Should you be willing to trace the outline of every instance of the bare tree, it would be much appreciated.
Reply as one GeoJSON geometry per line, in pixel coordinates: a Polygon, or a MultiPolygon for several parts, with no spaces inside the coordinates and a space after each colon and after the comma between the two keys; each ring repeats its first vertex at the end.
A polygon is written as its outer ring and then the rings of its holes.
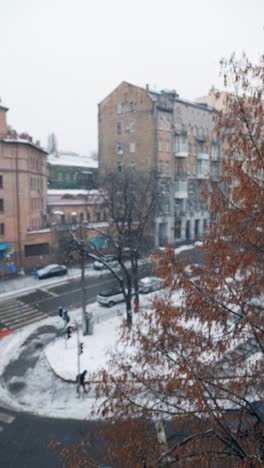
{"type": "Polygon", "coordinates": [[[131,169],[109,173],[101,182],[103,199],[101,207],[101,212],[105,213],[105,218],[110,220],[105,226],[82,226],[82,231],[96,231],[98,235],[106,239],[110,250],[118,261],[119,268],[115,269],[105,261],[104,254],[90,241],[89,237],[76,232],[73,235],[73,248],[81,249],[87,257],[101,262],[111,273],[118,283],[124,295],[126,306],[127,321],[130,326],[132,322],[132,300],[135,296],[135,311],[139,305],[139,259],[154,243],[153,232],[155,215],[160,206],[161,197],[155,173],[139,173],[131,169]]]}

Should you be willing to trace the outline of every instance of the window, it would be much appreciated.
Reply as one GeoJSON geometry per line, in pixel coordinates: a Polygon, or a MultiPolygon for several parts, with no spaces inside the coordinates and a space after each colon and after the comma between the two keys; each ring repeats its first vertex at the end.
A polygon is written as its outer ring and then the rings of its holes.
{"type": "Polygon", "coordinates": [[[187,190],[187,181],[183,180],[178,180],[177,182],[176,180],[175,188],[176,192],[186,192],[187,190]]]}
{"type": "Polygon", "coordinates": [[[84,220],[84,214],[82,213],[80,213],[80,222],[83,222],[84,220]]]}
{"type": "Polygon", "coordinates": [[[3,188],[3,177],[4,176],[0,175],[0,188],[3,188]]]}
{"type": "Polygon", "coordinates": [[[88,209],[87,211],[87,215],[86,213],[87,219],[88,223],[89,222],[91,218],[91,215],[88,209]]]}
{"type": "Polygon", "coordinates": [[[4,223],[0,223],[0,235],[4,235],[5,234],[4,223]]]}
{"type": "Polygon", "coordinates": [[[133,170],[135,170],[136,165],[135,160],[131,160],[130,165],[133,170]]]}
{"type": "Polygon", "coordinates": [[[163,116],[159,116],[159,129],[162,130],[163,128],[163,116]]]}
{"type": "Polygon", "coordinates": [[[187,153],[188,151],[187,140],[187,136],[186,134],[176,135],[175,146],[175,152],[178,153],[187,153]]]}
{"type": "Polygon", "coordinates": [[[166,152],[170,152],[170,142],[168,139],[166,142],[166,152]]]}
{"type": "Polygon", "coordinates": [[[134,133],[135,131],[135,122],[136,121],[132,120],[130,122],[129,130],[130,128],[130,133],[134,133]]]}
{"type": "Polygon", "coordinates": [[[175,158],[175,176],[181,176],[185,175],[185,160],[184,162],[183,158],[175,158]]]}
{"type": "Polygon", "coordinates": [[[170,129],[170,121],[167,117],[166,122],[166,130],[169,131],[170,129]]]}
{"type": "Polygon", "coordinates": [[[217,160],[219,155],[219,146],[217,144],[213,144],[212,147],[212,160],[217,160]]]}
{"type": "Polygon", "coordinates": [[[2,199],[0,199],[0,212],[3,212],[4,210],[4,200],[2,199]]]}
{"type": "Polygon", "coordinates": [[[162,149],[162,142],[160,139],[158,142],[158,149],[161,153],[162,149]]]}
{"type": "Polygon", "coordinates": [[[136,149],[136,143],[135,142],[131,142],[130,145],[130,153],[135,153],[136,149]]]}
{"type": "Polygon", "coordinates": [[[175,238],[181,238],[181,220],[177,220],[175,223],[175,227],[174,231],[175,235],[175,238]]]}
{"type": "Polygon", "coordinates": [[[129,108],[130,112],[134,112],[135,110],[135,102],[134,101],[130,101],[129,104],[129,108]]]}
{"type": "Polygon", "coordinates": [[[166,167],[165,165],[166,169],[166,174],[169,175],[170,171],[170,165],[169,161],[166,161],[165,163],[166,167]]]}
{"type": "Polygon", "coordinates": [[[97,211],[96,214],[96,221],[99,222],[101,221],[101,215],[100,211],[97,211]]]}
{"type": "Polygon", "coordinates": [[[121,103],[117,105],[117,114],[122,114],[123,112],[123,107],[121,103]]]}
{"type": "Polygon", "coordinates": [[[160,159],[158,162],[158,170],[159,174],[162,174],[163,170],[163,163],[160,159]]]}
{"type": "Polygon", "coordinates": [[[199,227],[200,221],[199,219],[195,219],[195,235],[198,236],[199,232],[199,227]]]}
{"type": "Polygon", "coordinates": [[[117,143],[117,154],[123,154],[123,144],[121,143],[117,143]]]}
{"type": "Polygon", "coordinates": [[[122,172],[122,163],[120,162],[117,163],[118,172],[122,172]]]}
{"type": "Polygon", "coordinates": [[[121,122],[118,122],[117,125],[117,134],[121,134],[122,133],[122,129],[121,122]]]}
{"type": "Polygon", "coordinates": [[[206,176],[208,173],[209,166],[208,164],[208,160],[198,160],[197,163],[197,176],[206,176]]]}
{"type": "Polygon", "coordinates": [[[25,257],[33,256],[48,255],[49,253],[49,244],[47,243],[40,243],[42,244],[25,245],[24,249],[25,257]]]}
{"type": "Polygon", "coordinates": [[[204,151],[204,142],[200,141],[199,143],[198,141],[198,153],[203,153],[204,151]]]}

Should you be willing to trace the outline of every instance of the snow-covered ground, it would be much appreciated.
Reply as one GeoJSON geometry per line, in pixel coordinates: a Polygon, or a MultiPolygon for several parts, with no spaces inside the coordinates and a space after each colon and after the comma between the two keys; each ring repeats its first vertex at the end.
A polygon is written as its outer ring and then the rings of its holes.
{"type": "MultiPolygon", "coordinates": [[[[8,385],[1,378],[0,385],[0,404],[22,411],[27,411],[44,416],[51,416],[61,418],[74,418],[78,419],[91,418],[91,411],[95,401],[93,392],[89,393],[89,398],[77,398],[77,387],[75,382],[77,374],[77,333],[73,332],[71,338],[66,342],[63,337],[55,339],[40,352],[35,368],[30,367],[22,377],[15,376],[9,380],[8,385]],[[17,393],[15,398],[9,390],[10,385],[21,385],[21,390],[17,393]]],[[[106,366],[110,351],[117,343],[120,330],[125,314],[125,304],[119,304],[109,310],[95,303],[89,305],[89,312],[92,312],[95,319],[94,335],[83,337],[80,331],[80,338],[84,345],[84,351],[80,357],[81,371],[87,369],[88,373],[96,371],[106,366]]],[[[52,317],[27,327],[0,340],[0,376],[4,374],[6,368],[18,359],[25,349],[25,344],[30,336],[40,327],[51,326],[58,330],[63,330],[63,320],[58,317],[52,317]]],[[[70,311],[71,325],[81,324],[81,308],[70,311]]],[[[39,342],[37,337],[31,340],[30,358],[34,358],[38,351],[33,346],[39,342]]],[[[142,305],[148,303],[156,293],[142,296],[142,305]]]]}
{"type": "MultiPolygon", "coordinates": [[[[26,411],[44,416],[51,416],[61,418],[92,419],[91,413],[95,402],[95,395],[92,389],[87,398],[77,398],[77,391],[76,378],[78,370],[77,362],[77,332],[73,332],[71,337],[67,342],[63,336],[57,337],[56,332],[63,329],[63,320],[58,317],[50,317],[36,324],[31,325],[13,334],[0,340],[0,373],[2,377],[0,381],[0,404],[22,411],[26,411]],[[35,359],[35,364],[26,365],[24,374],[19,371],[12,373],[12,368],[25,352],[29,363],[35,359]],[[7,379],[6,377],[8,368],[10,373],[7,379]]],[[[111,351],[120,345],[119,338],[120,332],[125,316],[125,307],[123,303],[108,309],[95,303],[89,305],[89,312],[92,312],[95,319],[94,335],[83,337],[80,332],[80,341],[84,344],[83,351],[80,357],[80,371],[87,370],[87,381],[94,372],[106,367],[111,351]]],[[[150,309],[150,303],[155,295],[167,295],[166,289],[151,294],[141,295],[141,306],[145,309],[150,309]]],[[[81,309],[70,311],[71,325],[81,324],[81,309]]],[[[181,291],[176,291],[172,299],[179,304],[182,300],[181,291]]],[[[185,326],[199,328],[199,324],[188,321],[185,326]]],[[[124,351],[127,355],[132,351],[127,346],[124,351]]],[[[136,323],[141,313],[133,315],[136,323]]],[[[202,360],[208,361],[207,356],[201,356],[202,360]]],[[[218,331],[217,325],[214,331],[217,337],[218,331]]],[[[100,402],[96,401],[97,408],[100,402]]],[[[166,371],[165,367],[162,372],[166,371]]]]}

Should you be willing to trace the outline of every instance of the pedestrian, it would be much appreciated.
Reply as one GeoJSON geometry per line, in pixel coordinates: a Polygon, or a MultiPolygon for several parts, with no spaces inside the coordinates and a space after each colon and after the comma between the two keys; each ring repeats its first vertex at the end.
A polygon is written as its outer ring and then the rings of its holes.
{"type": "Polygon", "coordinates": [[[88,370],[84,370],[82,373],[77,376],[77,393],[79,393],[80,386],[83,390],[83,396],[87,393],[86,388],[85,378],[87,371],[88,370]]]}

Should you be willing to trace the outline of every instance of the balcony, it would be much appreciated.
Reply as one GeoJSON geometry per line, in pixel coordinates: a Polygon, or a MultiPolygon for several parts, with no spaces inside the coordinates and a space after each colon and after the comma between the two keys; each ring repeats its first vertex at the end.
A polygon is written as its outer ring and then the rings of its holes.
{"type": "Polygon", "coordinates": [[[185,150],[184,148],[176,151],[174,151],[175,158],[176,157],[183,158],[187,158],[188,156],[188,152],[187,147],[185,150]]]}
{"type": "Polygon", "coordinates": [[[209,178],[209,174],[204,172],[199,172],[201,171],[197,172],[197,179],[207,179],[209,178]]]}
{"type": "Polygon", "coordinates": [[[175,192],[174,197],[179,199],[188,198],[188,190],[187,179],[186,181],[178,180],[180,181],[176,181],[175,186],[175,192]]]}
{"type": "Polygon", "coordinates": [[[200,160],[209,160],[209,155],[208,153],[200,152],[197,154],[197,159],[200,160]]]}

